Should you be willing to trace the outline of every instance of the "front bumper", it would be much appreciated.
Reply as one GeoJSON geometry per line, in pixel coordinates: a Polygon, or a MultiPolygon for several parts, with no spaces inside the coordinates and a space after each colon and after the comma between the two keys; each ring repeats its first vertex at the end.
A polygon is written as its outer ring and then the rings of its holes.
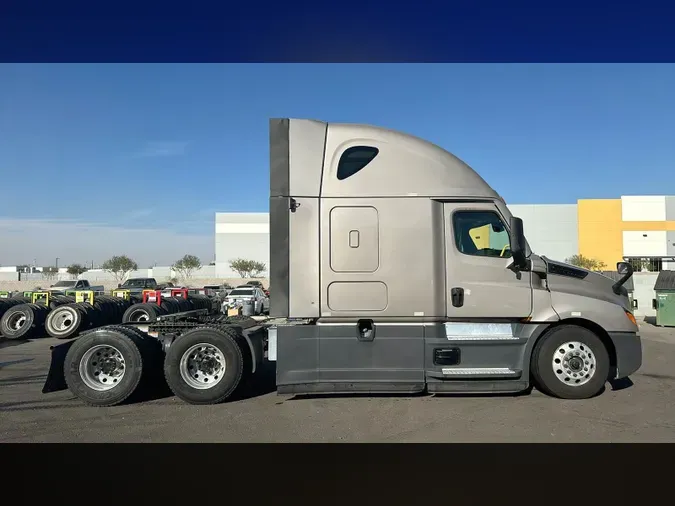
{"type": "Polygon", "coordinates": [[[639,332],[609,332],[609,336],[614,346],[616,353],[616,372],[615,379],[625,378],[636,372],[642,366],[642,349],[641,338],[639,332]]]}

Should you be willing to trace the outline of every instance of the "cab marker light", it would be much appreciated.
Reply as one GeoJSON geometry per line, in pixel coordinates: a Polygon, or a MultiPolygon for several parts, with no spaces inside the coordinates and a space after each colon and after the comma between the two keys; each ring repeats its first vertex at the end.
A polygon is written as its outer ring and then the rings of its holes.
{"type": "Polygon", "coordinates": [[[631,312],[624,310],[627,317],[634,325],[638,326],[637,322],[634,316],[631,312]]]}

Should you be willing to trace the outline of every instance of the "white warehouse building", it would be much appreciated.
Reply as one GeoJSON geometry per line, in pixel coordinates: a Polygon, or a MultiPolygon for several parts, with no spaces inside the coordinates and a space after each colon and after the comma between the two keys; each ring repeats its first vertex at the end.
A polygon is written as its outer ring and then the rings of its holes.
{"type": "Polygon", "coordinates": [[[219,278],[226,278],[239,277],[230,267],[230,261],[239,258],[263,262],[269,270],[269,213],[216,213],[215,224],[215,276],[219,278]]]}
{"type": "MultiPolygon", "coordinates": [[[[215,247],[216,277],[230,278],[238,275],[230,269],[230,262],[237,258],[263,262],[269,270],[270,257],[269,244],[269,213],[217,213],[215,221],[215,247]]],[[[508,206],[513,214],[523,219],[526,236],[532,248],[536,252],[557,260],[562,260],[578,253],[577,204],[542,204],[540,205],[512,205],[508,206]]]]}

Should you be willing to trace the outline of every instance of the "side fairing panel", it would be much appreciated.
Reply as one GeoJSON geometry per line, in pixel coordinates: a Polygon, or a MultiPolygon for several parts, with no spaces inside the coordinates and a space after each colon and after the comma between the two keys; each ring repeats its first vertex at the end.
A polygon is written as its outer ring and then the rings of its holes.
{"type": "Polygon", "coordinates": [[[305,120],[272,119],[270,123],[270,273],[271,300],[270,315],[278,317],[319,317],[319,201],[327,124],[322,122],[305,120]]]}
{"type": "Polygon", "coordinates": [[[290,289],[289,268],[290,257],[289,216],[290,190],[290,169],[289,160],[290,140],[289,135],[290,119],[271,119],[269,124],[270,168],[270,259],[269,273],[271,293],[270,302],[270,315],[277,317],[289,317],[289,293],[290,289]]]}

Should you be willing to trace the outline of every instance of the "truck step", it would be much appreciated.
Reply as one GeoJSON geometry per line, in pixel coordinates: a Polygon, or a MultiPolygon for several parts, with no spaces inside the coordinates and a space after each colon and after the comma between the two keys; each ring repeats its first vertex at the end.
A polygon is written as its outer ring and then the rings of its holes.
{"type": "Polygon", "coordinates": [[[459,379],[469,379],[473,380],[478,379],[509,378],[516,379],[521,377],[522,373],[521,369],[514,369],[502,367],[479,368],[445,367],[438,371],[426,371],[426,376],[431,378],[440,379],[446,381],[453,381],[459,379]]]}

